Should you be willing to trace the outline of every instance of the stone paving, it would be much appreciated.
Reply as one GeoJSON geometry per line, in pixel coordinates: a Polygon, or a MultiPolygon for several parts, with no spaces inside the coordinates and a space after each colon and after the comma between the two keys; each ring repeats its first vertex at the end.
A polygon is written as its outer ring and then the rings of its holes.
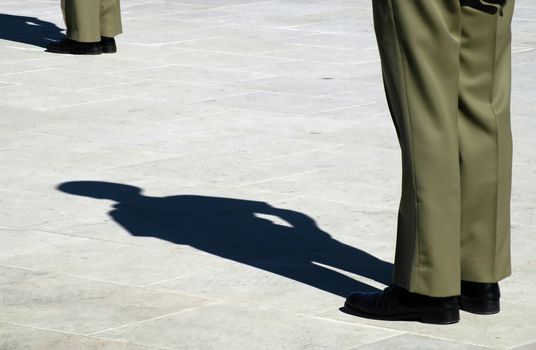
{"type": "Polygon", "coordinates": [[[515,150],[513,201],[513,276],[503,282],[503,312],[487,318],[463,313],[461,323],[445,327],[406,322],[381,322],[349,316],[340,311],[345,295],[353,290],[382,288],[389,280],[393,254],[400,175],[399,149],[383,97],[378,56],[372,29],[371,0],[123,0],[124,34],[118,38],[119,54],[88,57],[61,56],[43,52],[47,41],[63,35],[59,0],[1,0],[0,7],[0,350],[59,350],[258,349],[536,349],[536,296],[531,292],[536,280],[536,188],[535,183],[536,113],[536,4],[531,0],[519,0],[514,26],[514,68],[513,123],[515,150]]]}

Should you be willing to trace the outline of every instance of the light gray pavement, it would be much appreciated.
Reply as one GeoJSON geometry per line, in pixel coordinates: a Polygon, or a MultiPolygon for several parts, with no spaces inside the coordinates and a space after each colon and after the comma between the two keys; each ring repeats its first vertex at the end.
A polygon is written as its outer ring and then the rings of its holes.
{"type": "Polygon", "coordinates": [[[531,0],[519,0],[514,26],[514,70],[513,129],[516,141],[513,198],[513,276],[503,282],[503,313],[488,318],[462,313],[461,323],[446,327],[404,322],[393,323],[360,319],[340,312],[345,293],[367,286],[383,288],[393,255],[400,170],[398,145],[383,96],[369,0],[183,0],[125,0],[123,6],[125,34],[119,37],[119,54],[94,57],[59,56],[43,52],[44,37],[57,38],[63,28],[58,0],[1,0],[0,7],[0,151],[0,350],[52,350],[260,349],[536,349],[536,235],[536,161],[534,153],[536,146],[536,4],[531,0]],[[111,184],[100,191],[88,180],[135,186],[143,191],[111,184]]]}

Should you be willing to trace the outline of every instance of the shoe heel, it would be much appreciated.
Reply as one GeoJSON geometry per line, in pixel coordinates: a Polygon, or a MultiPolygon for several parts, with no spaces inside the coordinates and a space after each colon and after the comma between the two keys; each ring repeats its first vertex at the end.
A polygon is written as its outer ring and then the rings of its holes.
{"type": "Polygon", "coordinates": [[[500,299],[494,299],[482,300],[466,298],[462,296],[460,299],[460,309],[464,311],[476,314],[484,315],[488,315],[495,314],[500,312],[500,299]]]}
{"type": "Polygon", "coordinates": [[[448,324],[457,323],[460,319],[459,310],[455,309],[457,310],[452,310],[433,313],[428,313],[421,315],[421,322],[431,324],[448,324]]]}

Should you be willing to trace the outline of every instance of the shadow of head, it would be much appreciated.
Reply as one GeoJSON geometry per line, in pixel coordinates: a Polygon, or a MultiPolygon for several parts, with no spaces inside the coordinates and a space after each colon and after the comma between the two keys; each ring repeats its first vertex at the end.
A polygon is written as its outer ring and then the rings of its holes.
{"type": "Polygon", "coordinates": [[[56,189],[69,194],[100,199],[106,199],[113,200],[117,202],[126,202],[134,198],[141,196],[142,190],[139,188],[134,186],[116,183],[99,181],[74,181],[61,184],[56,189]]]}
{"type": "Polygon", "coordinates": [[[0,14],[0,39],[41,47],[46,47],[49,42],[52,41],[61,39],[64,35],[61,28],[50,22],[44,21],[34,17],[19,16],[6,14],[0,14]]]}

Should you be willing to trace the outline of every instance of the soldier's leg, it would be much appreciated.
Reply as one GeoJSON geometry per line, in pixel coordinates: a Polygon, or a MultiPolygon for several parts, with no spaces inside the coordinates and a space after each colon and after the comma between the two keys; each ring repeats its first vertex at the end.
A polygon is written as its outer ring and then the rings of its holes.
{"type": "Polygon", "coordinates": [[[381,56],[384,82],[392,117],[396,126],[402,151],[403,175],[395,260],[394,283],[416,293],[437,297],[458,295],[460,291],[460,190],[459,145],[457,124],[458,106],[460,24],[461,12],[459,0],[426,1],[420,0],[374,0],[374,22],[381,56]]]}
{"type": "Polygon", "coordinates": [[[80,42],[100,42],[100,16],[101,0],[62,0],[61,4],[67,30],[67,38],[80,42]]]}
{"type": "Polygon", "coordinates": [[[463,280],[475,282],[496,282],[510,274],[510,202],[512,147],[510,124],[510,52],[511,32],[510,27],[515,1],[510,0],[503,11],[503,16],[486,13],[470,7],[462,6],[462,31],[460,61],[461,65],[459,112],[460,155],[462,204],[461,227],[461,276],[463,280]]]}
{"type": "Polygon", "coordinates": [[[114,37],[117,35],[122,33],[122,27],[120,5],[120,0],[102,0],[102,5],[100,15],[100,35],[106,37],[114,37]]]}

